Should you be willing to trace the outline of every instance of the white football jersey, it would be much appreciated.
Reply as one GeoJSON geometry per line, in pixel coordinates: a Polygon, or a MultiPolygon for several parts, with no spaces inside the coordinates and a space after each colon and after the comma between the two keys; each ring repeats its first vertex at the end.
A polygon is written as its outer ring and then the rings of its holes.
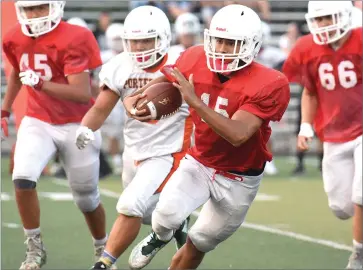
{"type": "Polygon", "coordinates": [[[176,62],[176,61],[182,53],[183,52],[185,51],[185,47],[183,45],[179,44],[171,46],[168,52],[168,57],[171,62],[176,62]]]}
{"type": "Polygon", "coordinates": [[[266,46],[262,48],[258,54],[255,59],[255,61],[259,63],[268,67],[273,68],[277,66],[279,64],[286,59],[286,55],[281,49],[271,46],[266,46]]]}
{"type": "MultiPolygon", "coordinates": [[[[146,122],[141,122],[127,116],[126,119],[124,132],[125,146],[128,150],[131,156],[135,161],[139,161],[156,156],[166,155],[178,152],[189,147],[185,142],[190,142],[190,138],[192,131],[192,122],[189,113],[188,105],[184,102],[179,111],[173,115],[162,120],[146,122]]],[[[100,85],[105,85],[120,96],[121,100],[145,85],[150,81],[163,75],[158,69],[154,72],[148,72],[137,67],[127,53],[121,53],[110,60],[103,66],[99,76],[100,81],[100,85]]],[[[168,60],[165,64],[174,64],[168,60]]]]}

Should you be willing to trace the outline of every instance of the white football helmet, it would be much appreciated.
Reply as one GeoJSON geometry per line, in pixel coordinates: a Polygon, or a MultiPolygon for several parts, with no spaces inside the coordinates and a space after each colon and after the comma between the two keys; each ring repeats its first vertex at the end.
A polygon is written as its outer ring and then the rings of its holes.
{"type": "Polygon", "coordinates": [[[201,30],[201,26],[199,20],[197,16],[191,13],[183,13],[177,17],[174,27],[175,27],[175,32],[177,36],[188,34],[192,35],[196,35],[200,34],[201,30]]]}
{"type": "Polygon", "coordinates": [[[132,58],[137,66],[143,69],[152,66],[162,59],[169,49],[171,40],[171,33],[169,20],[162,10],[153,6],[140,6],[140,7],[133,9],[127,16],[124,23],[124,30],[122,35],[123,41],[124,49],[132,58]],[[150,38],[155,38],[155,48],[153,49],[141,52],[131,52],[130,47],[129,40],[149,39],[150,38]]]}
{"type": "Polygon", "coordinates": [[[107,29],[105,34],[106,36],[107,45],[111,50],[119,53],[123,51],[122,34],[124,29],[124,25],[121,23],[111,23],[113,24],[109,25],[107,29]]]}
{"type": "Polygon", "coordinates": [[[67,23],[69,23],[70,24],[79,26],[89,29],[88,26],[88,24],[81,18],[77,17],[73,17],[69,19],[68,18],[67,23]]]}
{"type": "Polygon", "coordinates": [[[18,20],[21,25],[22,32],[27,36],[32,37],[37,37],[41,35],[45,34],[51,31],[56,28],[61,21],[64,11],[65,1],[18,1],[15,3],[15,7],[18,20]],[[26,13],[24,9],[26,7],[40,6],[41,5],[49,5],[49,13],[47,16],[36,18],[27,18],[26,13]]]}
{"type": "Polygon", "coordinates": [[[226,73],[239,70],[251,64],[261,47],[262,41],[262,25],[259,16],[251,9],[242,5],[230,5],[222,8],[213,16],[210,24],[210,28],[205,30],[204,35],[204,48],[206,55],[208,68],[214,72],[226,73]],[[229,54],[219,53],[216,52],[216,38],[235,40],[234,52],[229,54]]]}
{"type": "Polygon", "coordinates": [[[309,29],[313,37],[315,43],[321,45],[328,44],[336,41],[340,39],[348,33],[352,26],[352,20],[351,16],[353,6],[351,1],[309,1],[308,6],[308,12],[305,16],[309,29]],[[316,18],[323,16],[331,16],[332,21],[332,25],[323,26],[319,27],[316,18]]]}

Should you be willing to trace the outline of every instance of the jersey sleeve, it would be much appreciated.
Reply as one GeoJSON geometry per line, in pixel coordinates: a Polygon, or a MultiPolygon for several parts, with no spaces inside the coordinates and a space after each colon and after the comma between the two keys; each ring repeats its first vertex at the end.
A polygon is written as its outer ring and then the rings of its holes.
{"type": "Polygon", "coordinates": [[[304,60],[304,51],[309,48],[308,44],[304,44],[303,40],[300,39],[291,51],[288,57],[285,61],[283,65],[283,72],[291,83],[297,83],[305,87],[310,91],[315,91],[316,89],[315,84],[314,86],[314,81],[311,77],[307,64],[304,60]]]}
{"type": "Polygon", "coordinates": [[[85,29],[78,38],[70,43],[71,44],[66,50],[64,56],[64,74],[67,75],[74,74],[94,69],[101,65],[102,63],[100,55],[100,50],[98,46],[97,42],[91,31],[85,29]]]}
{"type": "Polygon", "coordinates": [[[259,91],[257,91],[258,94],[249,98],[249,100],[240,107],[239,110],[243,110],[251,113],[266,121],[280,121],[283,115],[287,108],[290,98],[290,89],[287,78],[282,76],[278,80],[264,87],[259,91]]]}
{"type": "Polygon", "coordinates": [[[14,69],[18,72],[20,72],[20,69],[19,64],[17,60],[11,45],[12,44],[8,42],[4,42],[3,45],[3,51],[6,57],[6,58],[14,69]]]}
{"type": "Polygon", "coordinates": [[[118,95],[122,97],[123,93],[124,86],[131,72],[130,68],[132,67],[130,63],[129,64],[123,53],[113,58],[103,65],[99,74],[99,85],[101,89],[107,88],[113,91],[118,95]]]}

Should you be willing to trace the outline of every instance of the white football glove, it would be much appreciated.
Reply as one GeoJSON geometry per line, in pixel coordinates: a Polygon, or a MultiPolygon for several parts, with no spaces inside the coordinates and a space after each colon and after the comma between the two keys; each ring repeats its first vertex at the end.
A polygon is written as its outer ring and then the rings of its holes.
{"type": "Polygon", "coordinates": [[[43,85],[43,81],[37,73],[30,69],[26,69],[28,70],[19,73],[19,75],[21,82],[23,85],[27,85],[37,90],[41,90],[41,86],[43,85]]]}
{"type": "Polygon", "coordinates": [[[78,148],[78,149],[82,150],[83,149],[87,146],[89,142],[95,140],[95,136],[93,131],[87,127],[85,126],[81,126],[77,129],[76,134],[76,144],[78,148]]]}
{"type": "Polygon", "coordinates": [[[300,130],[298,136],[302,136],[307,138],[311,138],[314,137],[314,133],[312,125],[308,123],[302,123],[300,127],[300,130]]]}

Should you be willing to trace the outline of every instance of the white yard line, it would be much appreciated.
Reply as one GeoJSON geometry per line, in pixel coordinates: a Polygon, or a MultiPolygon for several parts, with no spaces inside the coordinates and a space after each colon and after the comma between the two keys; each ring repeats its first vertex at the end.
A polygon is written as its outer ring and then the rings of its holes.
{"type": "MultiPolygon", "coordinates": [[[[354,250],[350,246],[331,241],[323,239],[316,238],[305,235],[292,232],[278,229],[263,225],[246,222],[240,226],[243,227],[255,230],[283,236],[306,242],[312,243],[328,247],[339,250],[350,251],[354,250]]],[[[118,199],[120,194],[109,190],[100,188],[100,194],[107,197],[114,198],[118,199]]],[[[53,178],[53,182],[58,185],[64,186],[68,186],[68,182],[65,180],[61,180],[53,178]]],[[[192,214],[198,218],[200,212],[196,211],[192,214]]]]}

